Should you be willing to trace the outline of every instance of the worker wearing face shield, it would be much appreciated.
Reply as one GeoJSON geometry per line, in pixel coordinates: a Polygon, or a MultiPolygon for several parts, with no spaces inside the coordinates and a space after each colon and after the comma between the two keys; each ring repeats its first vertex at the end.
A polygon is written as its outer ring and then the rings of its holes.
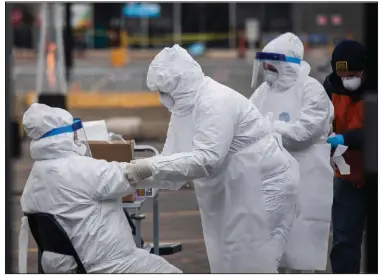
{"type": "Polygon", "coordinates": [[[283,145],[299,163],[301,173],[300,178],[299,199],[301,207],[300,216],[294,221],[283,258],[280,266],[301,271],[326,270],[331,213],[333,172],[330,163],[331,148],[326,142],[333,118],[333,107],[322,85],[315,79],[309,76],[311,67],[303,59],[304,51],[303,44],[297,36],[291,33],[286,33],[271,41],[265,46],[262,52],[257,52],[254,64],[252,86],[255,90],[250,99],[262,114],[272,113],[274,131],[281,135],[283,145]]]}
{"type": "MultiPolygon", "coordinates": [[[[128,181],[126,173],[126,163],[115,162],[93,159],[81,120],[73,118],[71,114],[65,110],[57,108],[52,108],[43,104],[33,103],[25,113],[23,119],[23,125],[26,133],[31,140],[30,151],[34,163],[20,200],[22,211],[29,214],[38,213],[46,213],[54,215],[56,219],[66,232],[81,260],[87,273],[182,273],[179,269],[170,264],[163,258],[136,247],[132,236],[131,229],[122,207],[122,197],[135,192],[137,188],[128,181]]],[[[42,268],[45,273],[71,273],[75,272],[76,265],[72,257],[44,251],[42,257],[42,268]]],[[[28,219],[23,216],[21,226],[19,242],[19,273],[26,273],[28,242],[28,219]]]]}

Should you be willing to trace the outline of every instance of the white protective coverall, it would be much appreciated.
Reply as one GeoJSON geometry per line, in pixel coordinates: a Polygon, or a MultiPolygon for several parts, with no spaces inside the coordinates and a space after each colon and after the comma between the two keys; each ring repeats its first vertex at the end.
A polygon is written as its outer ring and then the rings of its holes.
{"type": "MultiPolygon", "coordinates": [[[[126,163],[110,162],[86,157],[73,140],[74,133],[67,133],[40,139],[43,134],[55,128],[73,124],[73,118],[67,111],[34,103],[24,115],[23,122],[26,132],[31,139],[30,150],[34,163],[21,198],[21,205],[23,213],[36,213],[41,212],[54,214],[57,220],[65,230],[85,267],[87,273],[182,273],[179,269],[170,264],[163,258],[136,247],[133,238],[130,226],[123,211],[121,197],[135,191],[135,187],[131,186],[125,176],[126,163]]],[[[45,273],[68,273],[75,267],[74,258],[44,251],[42,261],[42,266],[45,273]]],[[[26,217],[23,217],[22,224],[23,231],[19,235],[24,236],[28,229],[26,217]]],[[[20,242],[20,250],[27,249],[28,244],[25,240],[20,242]]],[[[25,268],[26,263],[19,263],[25,268]]]]}
{"type": "Polygon", "coordinates": [[[193,180],[200,211],[207,253],[212,273],[276,273],[276,268],[274,247],[271,243],[267,215],[265,211],[262,189],[262,180],[276,178],[280,181],[284,180],[291,193],[296,193],[296,187],[291,178],[298,177],[299,171],[294,172],[290,160],[271,133],[271,123],[260,114],[253,104],[242,95],[204,75],[200,66],[184,49],[176,45],[171,48],[166,48],[157,55],[150,65],[147,77],[147,85],[151,91],[159,91],[161,101],[172,113],[163,153],[150,159],[149,164],[153,176],[145,181],[140,182],[138,186],[150,186],[148,182],[154,182],[152,186],[160,188],[179,189],[186,180],[193,180]]]}
{"type": "MultiPolygon", "coordinates": [[[[299,161],[301,174],[299,196],[301,207],[301,214],[294,222],[281,266],[297,270],[325,270],[327,262],[328,243],[331,217],[331,208],[333,196],[333,171],[330,165],[330,145],[326,143],[333,117],[333,107],[322,85],[316,80],[309,76],[310,66],[303,60],[300,65],[286,62],[280,63],[271,63],[278,71],[280,76],[271,86],[265,81],[252,95],[251,100],[262,114],[273,113],[274,123],[274,130],[282,136],[283,146],[299,161]],[[289,122],[281,121],[284,113],[288,113],[289,122]]],[[[287,56],[303,59],[304,50],[303,45],[299,38],[291,33],[286,33],[273,40],[264,47],[263,52],[283,54],[287,56]]]]}

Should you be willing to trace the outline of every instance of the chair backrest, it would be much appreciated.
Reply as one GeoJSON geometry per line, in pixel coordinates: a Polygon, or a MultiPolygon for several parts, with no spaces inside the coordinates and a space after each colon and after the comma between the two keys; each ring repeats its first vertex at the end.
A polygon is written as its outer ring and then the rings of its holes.
{"type": "Polygon", "coordinates": [[[72,256],[75,260],[77,264],[77,273],[87,273],[75,249],[72,244],[70,239],[65,231],[52,214],[42,213],[25,213],[25,215],[28,219],[29,227],[34,238],[39,248],[42,252],[47,251],[59,254],[64,255],[72,256]]]}

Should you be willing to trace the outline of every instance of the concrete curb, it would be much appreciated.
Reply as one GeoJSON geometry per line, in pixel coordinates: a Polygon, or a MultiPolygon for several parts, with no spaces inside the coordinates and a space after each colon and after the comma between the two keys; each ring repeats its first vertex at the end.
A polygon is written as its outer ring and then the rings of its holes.
{"type": "MultiPolygon", "coordinates": [[[[98,93],[82,91],[80,92],[69,92],[67,96],[68,109],[98,109],[121,108],[143,108],[162,107],[157,93],[151,92],[142,91],[130,92],[106,92],[98,93]]],[[[28,106],[37,101],[37,96],[35,92],[30,92],[25,95],[25,105],[28,106]]]]}

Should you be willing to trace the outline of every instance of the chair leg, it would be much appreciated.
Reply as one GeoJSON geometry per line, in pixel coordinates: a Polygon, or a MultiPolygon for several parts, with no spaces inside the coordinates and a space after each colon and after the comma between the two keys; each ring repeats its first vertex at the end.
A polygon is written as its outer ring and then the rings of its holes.
{"type": "MultiPolygon", "coordinates": [[[[127,211],[128,210],[123,209],[124,212],[130,226],[132,230],[132,233],[135,237],[136,235],[136,228],[134,223],[132,219],[127,211]]],[[[141,237],[141,247],[143,247],[144,243],[143,239],[141,237]]]]}
{"type": "Polygon", "coordinates": [[[38,247],[38,274],[44,274],[44,272],[42,268],[42,252],[38,247]]]}

